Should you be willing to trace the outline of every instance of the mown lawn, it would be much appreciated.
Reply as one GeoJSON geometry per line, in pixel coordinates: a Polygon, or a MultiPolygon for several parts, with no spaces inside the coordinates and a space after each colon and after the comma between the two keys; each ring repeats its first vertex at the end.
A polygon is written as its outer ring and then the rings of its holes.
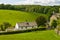
{"type": "Polygon", "coordinates": [[[12,24],[13,25],[15,25],[17,21],[18,22],[26,22],[26,20],[30,22],[32,21],[36,21],[34,20],[39,16],[44,14],[35,13],[31,13],[20,11],[8,10],[0,10],[0,24],[4,22],[8,22],[12,24]]]}
{"type": "Polygon", "coordinates": [[[0,40],[60,40],[60,36],[59,36],[56,34],[55,33],[53,30],[48,30],[46,31],[38,31],[25,33],[18,34],[6,35],[0,35],[0,40]]]}

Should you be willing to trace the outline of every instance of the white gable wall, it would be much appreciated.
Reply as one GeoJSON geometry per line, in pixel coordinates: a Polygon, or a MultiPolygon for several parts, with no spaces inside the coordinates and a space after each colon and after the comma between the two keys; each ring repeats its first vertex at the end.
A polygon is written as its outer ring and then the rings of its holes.
{"type": "Polygon", "coordinates": [[[15,29],[19,29],[19,27],[17,23],[16,22],[15,29]]]}

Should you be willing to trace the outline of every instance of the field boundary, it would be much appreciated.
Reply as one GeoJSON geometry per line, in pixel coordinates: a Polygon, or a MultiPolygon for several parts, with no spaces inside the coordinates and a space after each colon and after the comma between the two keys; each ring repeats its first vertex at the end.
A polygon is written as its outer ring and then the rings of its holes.
{"type": "Polygon", "coordinates": [[[45,28],[36,28],[34,29],[23,30],[19,30],[15,31],[5,32],[0,33],[0,35],[4,35],[13,34],[24,33],[31,32],[38,31],[42,31],[47,29],[45,28]]]}

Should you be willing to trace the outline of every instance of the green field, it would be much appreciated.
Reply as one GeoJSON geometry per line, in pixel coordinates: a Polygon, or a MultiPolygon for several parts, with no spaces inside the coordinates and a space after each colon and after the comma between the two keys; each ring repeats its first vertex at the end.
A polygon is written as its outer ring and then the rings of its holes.
{"type": "Polygon", "coordinates": [[[12,24],[13,25],[15,25],[17,21],[18,22],[26,22],[26,20],[29,21],[35,21],[35,19],[39,16],[44,14],[35,13],[31,13],[19,11],[9,10],[0,10],[0,24],[4,22],[8,22],[12,24]]]}
{"type": "Polygon", "coordinates": [[[38,31],[25,33],[16,34],[6,35],[0,35],[0,40],[60,40],[60,36],[59,36],[56,34],[55,33],[53,30],[48,30],[46,31],[38,31]]]}

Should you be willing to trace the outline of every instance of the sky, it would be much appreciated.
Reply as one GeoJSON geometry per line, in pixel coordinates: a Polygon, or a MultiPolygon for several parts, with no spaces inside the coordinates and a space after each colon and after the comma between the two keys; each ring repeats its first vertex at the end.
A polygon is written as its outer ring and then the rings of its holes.
{"type": "Polygon", "coordinates": [[[60,0],[0,0],[0,4],[5,3],[3,4],[7,4],[18,5],[60,5],[60,0]]]}

